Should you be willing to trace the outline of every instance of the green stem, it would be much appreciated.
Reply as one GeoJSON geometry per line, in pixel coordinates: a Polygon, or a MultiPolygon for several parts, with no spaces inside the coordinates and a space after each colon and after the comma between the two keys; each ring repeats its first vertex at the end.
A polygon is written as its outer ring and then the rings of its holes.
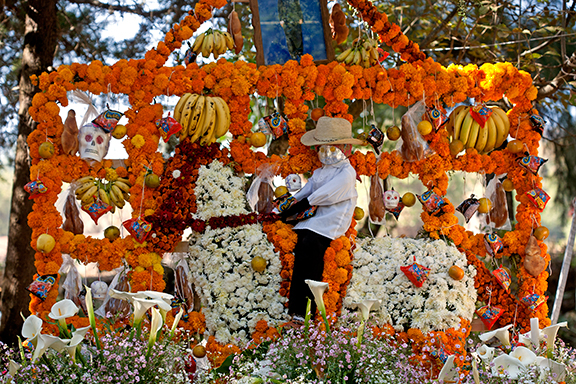
{"type": "Polygon", "coordinates": [[[81,350],[81,345],[79,344],[76,348],[76,355],[74,356],[79,356],[79,359],[81,363],[83,366],[87,366],[87,362],[84,356],[82,355],[81,350]]]}
{"type": "Polygon", "coordinates": [[[52,365],[44,353],[41,358],[48,367],[49,369],[52,373],[55,373],[55,371],[52,365]]]}
{"type": "Polygon", "coordinates": [[[365,328],[365,321],[366,320],[362,319],[361,323],[358,329],[358,333],[357,348],[361,348],[360,347],[362,341],[363,335],[365,328]]]}

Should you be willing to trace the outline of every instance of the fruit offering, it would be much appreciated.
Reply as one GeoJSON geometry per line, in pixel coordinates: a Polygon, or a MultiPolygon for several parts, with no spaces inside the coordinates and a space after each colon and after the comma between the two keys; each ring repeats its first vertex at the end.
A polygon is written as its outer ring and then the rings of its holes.
{"type": "Polygon", "coordinates": [[[481,154],[485,154],[501,146],[505,141],[508,136],[510,128],[510,123],[507,115],[500,107],[489,107],[492,112],[483,127],[476,121],[471,113],[472,107],[468,106],[458,106],[451,114],[448,122],[446,128],[451,135],[453,140],[460,140],[465,148],[469,149],[474,148],[481,154]]]}
{"type": "Polygon", "coordinates": [[[41,234],[37,239],[36,246],[38,251],[45,253],[48,253],[54,249],[55,245],[55,240],[51,235],[47,234],[41,234]]]}
{"type": "Polygon", "coordinates": [[[188,137],[191,142],[195,142],[199,140],[200,145],[205,146],[213,143],[227,132],[230,125],[231,118],[229,108],[226,102],[220,97],[212,97],[189,93],[185,93],[178,102],[174,110],[174,119],[180,123],[182,128],[179,132],[180,141],[188,137]]]}
{"type": "Polygon", "coordinates": [[[89,175],[77,180],[78,187],[77,187],[75,192],[77,200],[80,200],[83,207],[88,206],[99,200],[111,206],[114,213],[116,207],[122,209],[124,206],[126,201],[130,199],[129,191],[131,187],[131,185],[128,179],[118,177],[116,180],[105,183],[89,175]]]}
{"type": "Polygon", "coordinates": [[[377,64],[379,60],[378,41],[370,38],[362,38],[355,41],[353,47],[347,49],[337,56],[336,61],[351,65],[360,65],[365,68],[368,68],[377,64]]]}
{"type": "Polygon", "coordinates": [[[215,60],[229,49],[234,48],[234,41],[231,34],[228,32],[221,32],[210,29],[199,35],[195,40],[192,46],[192,51],[197,54],[202,54],[206,59],[213,53],[215,60]]]}

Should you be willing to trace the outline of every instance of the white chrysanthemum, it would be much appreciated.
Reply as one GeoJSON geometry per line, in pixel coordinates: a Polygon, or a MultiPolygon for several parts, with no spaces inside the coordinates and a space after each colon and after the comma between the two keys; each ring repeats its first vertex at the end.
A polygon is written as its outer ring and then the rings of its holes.
{"type": "Polygon", "coordinates": [[[457,326],[461,317],[471,321],[474,311],[477,294],[474,285],[475,268],[467,265],[466,257],[454,247],[440,240],[432,241],[401,238],[382,237],[382,238],[359,240],[354,255],[354,271],[344,301],[345,308],[354,309],[357,303],[366,298],[381,299],[383,303],[375,313],[379,320],[390,323],[395,329],[418,328],[424,333],[435,330],[443,330],[457,326]],[[431,269],[428,278],[421,288],[414,286],[399,268],[414,263],[415,257],[418,264],[431,269]],[[465,276],[460,282],[448,277],[448,269],[453,265],[457,265],[465,271],[465,276]]]}

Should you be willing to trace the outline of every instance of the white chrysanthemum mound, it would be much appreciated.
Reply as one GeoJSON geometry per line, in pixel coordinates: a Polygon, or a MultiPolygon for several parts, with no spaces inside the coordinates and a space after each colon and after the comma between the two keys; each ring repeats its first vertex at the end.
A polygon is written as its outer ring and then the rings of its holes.
{"type": "Polygon", "coordinates": [[[279,257],[274,251],[274,247],[267,239],[260,224],[237,227],[212,230],[208,229],[204,234],[196,233],[190,241],[190,268],[192,272],[192,281],[196,288],[196,292],[201,298],[208,331],[215,336],[217,341],[221,343],[233,342],[242,345],[248,342],[257,322],[262,319],[266,320],[271,327],[287,320],[287,313],[284,304],[286,300],[279,293],[281,279],[280,275],[281,265],[279,257]],[[264,273],[255,272],[251,266],[252,257],[262,256],[268,262],[264,273]]]}
{"type": "Polygon", "coordinates": [[[409,328],[417,328],[426,333],[433,330],[440,331],[459,326],[460,317],[471,320],[474,312],[477,295],[474,285],[475,267],[467,265],[466,257],[453,246],[447,245],[444,241],[438,240],[434,241],[403,238],[382,237],[373,239],[363,239],[358,241],[353,260],[354,272],[343,303],[346,308],[353,309],[364,299],[382,299],[382,306],[373,313],[383,322],[389,323],[397,330],[405,330],[409,328]],[[400,269],[401,266],[408,266],[414,262],[414,255],[418,264],[431,269],[427,279],[421,288],[417,288],[400,269]],[[447,274],[451,265],[457,265],[465,271],[465,277],[459,281],[453,279],[447,274]]]}
{"type": "Polygon", "coordinates": [[[230,167],[225,166],[216,159],[210,165],[199,167],[199,172],[194,191],[197,201],[197,210],[195,218],[203,220],[207,220],[213,217],[229,216],[249,213],[246,208],[246,201],[244,189],[245,180],[235,175],[230,167]]]}

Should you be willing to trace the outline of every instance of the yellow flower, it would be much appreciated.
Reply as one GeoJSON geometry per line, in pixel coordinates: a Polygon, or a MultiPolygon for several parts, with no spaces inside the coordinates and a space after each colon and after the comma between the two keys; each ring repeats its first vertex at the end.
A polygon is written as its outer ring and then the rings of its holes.
{"type": "Polygon", "coordinates": [[[140,148],[144,146],[145,142],[145,140],[143,136],[139,134],[136,134],[131,140],[131,141],[135,148],[140,148]]]}
{"type": "Polygon", "coordinates": [[[111,181],[113,181],[112,182],[117,180],[118,176],[114,168],[106,168],[106,180],[111,181]]]}

